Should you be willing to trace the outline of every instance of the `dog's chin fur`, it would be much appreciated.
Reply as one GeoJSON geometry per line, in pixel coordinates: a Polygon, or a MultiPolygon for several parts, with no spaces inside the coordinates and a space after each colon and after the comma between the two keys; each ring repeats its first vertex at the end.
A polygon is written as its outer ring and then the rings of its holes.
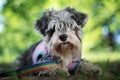
{"type": "Polygon", "coordinates": [[[52,38],[51,38],[49,42],[48,40],[48,44],[47,44],[49,49],[48,49],[51,54],[52,52],[52,55],[60,57],[63,62],[64,67],[67,67],[69,63],[70,63],[80,56],[81,52],[81,42],[78,37],[75,33],[75,31],[66,31],[67,36],[68,36],[66,41],[64,42],[59,39],[59,35],[56,33],[54,33],[52,38]]]}
{"type": "Polygon", "coordinates": [[[79,45],[77,45],[68,41],[69,42],[60,42],[60,44],[58,40],[58,43],[53,44],[53,46],[50,51],[52,53],[53,53],[54,56],[56,56],[60,57],[61,61],[62,59],[62,63],[59,67],[63,69],[61,70],[64,70],[67,74],[69,76],[68,70],[67,66],[73,61],[77,58],[79,57],[77,56],[80,56],[80,43],[78,43],[79,45]]]}

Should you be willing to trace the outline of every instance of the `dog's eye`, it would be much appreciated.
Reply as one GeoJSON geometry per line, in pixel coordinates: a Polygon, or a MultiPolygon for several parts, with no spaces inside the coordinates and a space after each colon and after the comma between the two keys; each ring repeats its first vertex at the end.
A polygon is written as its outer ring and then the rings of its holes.
{"type": "Polygon", "coordinates": [[[54,27],[46,31],[46,35],[50,36],[51,37],[55,31],[55,25],[54,27]]]}
{"type": "Polygon", "coordinates": [[[52,36],[54,32],[54,31],[55,30],[51,29],[47,31],[46,30],[46,35],[52,36]]]}
{"type": "Polygon", "coordinates": [[[76,27],[75,26],[74,31],[78,31],[79,29],[80,28],[76,27]]]}
{"type": "Polygon", "coordinates": [[[75,26],[74,31],[81,31],[83,29],[76,27],[75,26]]]}

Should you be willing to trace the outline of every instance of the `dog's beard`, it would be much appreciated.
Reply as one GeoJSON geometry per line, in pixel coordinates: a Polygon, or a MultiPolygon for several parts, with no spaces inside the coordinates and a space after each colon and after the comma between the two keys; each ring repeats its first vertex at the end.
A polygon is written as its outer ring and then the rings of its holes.
{"type": "Polygon", "coordinates": [[[66,32],[67,36],[68,36],[66,41],[64,42],[60,40],[56,33],[55,33],[51,39],[48,44],[48,49],[50,52],[52,54],[56,56],[58,56],[62,58],[60,59],[67,60],[65,63],[68,64],[79,56],[80,56],[81,50],[81,43],[79,39],[75,34],[75,33],[71,31],[67,33],[66,32]]]}
{"type": "Polygon", "coordinates": [[[73,45],[72,43],[68,42],[61,42],[59,43],[54,44],[54,46],[53,50],[54,48],[53,53],[55,52],[55,53],[65,57],[65,56],[70,55],[66,53],[70,53],[72,51],[73,45]]]}

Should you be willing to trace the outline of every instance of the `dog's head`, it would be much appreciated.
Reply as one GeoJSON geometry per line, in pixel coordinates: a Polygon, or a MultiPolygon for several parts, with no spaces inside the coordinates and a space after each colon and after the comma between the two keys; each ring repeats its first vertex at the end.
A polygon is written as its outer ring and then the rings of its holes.
{"type": "Polygon", "coordinates": [[[62,56],[66,57],[68,53],[70,53],[74,55],[79,54],[77,53],[81,53],[81,46],[82,32],[82,28],[83,28],[85,24],[87,19],[87,15],[83,13],[79,12],[78,12],[73,8],[68,7],[66,8],[58,11],[54,10],[47,10],[40,19],[37,20],[36,24],[36,28],[43,36],[45,40],[48,45],[48,50],[52,53],[56,55],[62,56]]]}

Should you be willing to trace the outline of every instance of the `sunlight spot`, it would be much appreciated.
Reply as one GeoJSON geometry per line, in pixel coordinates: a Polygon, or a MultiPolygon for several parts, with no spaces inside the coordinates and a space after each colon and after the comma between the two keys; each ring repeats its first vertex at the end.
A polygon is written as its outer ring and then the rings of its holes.
{"type": "Polygon", "coordinates": [[[0,32],[2,32],[4,28],[4,22],[3,24],[4,20],[4,16],[0,15],[0,32]]]}
{"type": "Polygon", "coordinates": [[[119,34],[116,38],[116,41],[119,45],[120,43],[120,36],[119,34]]]}
{"type": "Polygon", "coordinates": [[[2,32],[4,28],[4,25],[2,24],[0,24],[0,32],[2,32]]]}
{"type": "Polygon", "coordinates": [[[106,35],[104,36],[108,35],[109,31],[107,26],[104,26],[103,29],[103,35],[106,35]]]}
{"type": "Polygon", "coordinates": [[[2,10],[4,5],[6,2],[6,0],[0,0],[0,10],[2,10]]]}

